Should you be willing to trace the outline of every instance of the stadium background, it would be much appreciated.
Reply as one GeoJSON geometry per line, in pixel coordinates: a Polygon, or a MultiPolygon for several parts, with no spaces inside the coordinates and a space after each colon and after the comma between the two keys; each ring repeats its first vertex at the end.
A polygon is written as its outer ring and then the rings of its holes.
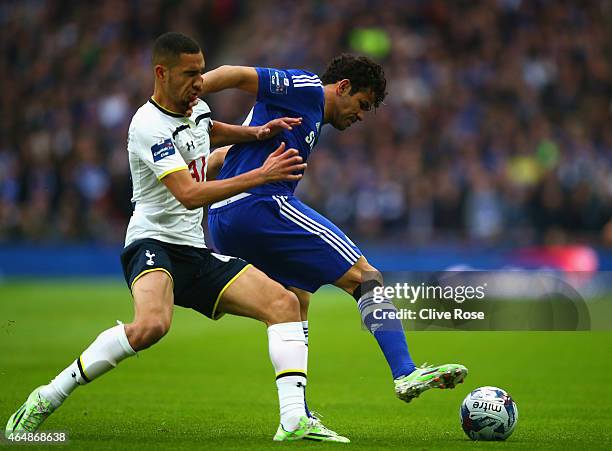
{"type": "MultiPolygon", "coordinates": [[[[432,244],[511,245],[584,243],[596,246],[612,246],[612,129],[609,125],[612,82],[610,23],[611,6],[606,1],[566,2],[501,0],[478,2],[409,1],[254,2],[224,1],[163,1],[3,1],[0,8],[3,77],[0,117],[0,238],[3,243],[19,241],[41,243],[121,243],[131,210],[129,172],[124,148],[131,114],[151,95],[152,79],[149,57],[152,40],[165,30],[179,29],[197,38],[204,50],[208,69],[224,64],[301,67],[321,73],[330,58],[344,51],[371,54],[384,65],[389,81],[387,104],[345,134],[326,127],[298,194],[332,219],[358,241],[403,243],[411,246],[432,244]]],[[[252,104],[250,97],[231,93],[211,96],[212,111],[217,119],[240,124],[252,104]]]]}
{"type": "MultiPolygon", "coordinates": [[[[4,0],[0,2],[0,65],[3,69],[0,100],[0,278],[0,386],[12,388],[0,395],[0,413],[6,418],[31,387],[46,380],[116,317],[130,320],[129,293],[116,276],[120,275],[118,256],[131,210],[129,173],[125,144],[130,115],[151,95],[153,82],[148,54],[155,36],[169,30],[183,31],[201,42],[208,70],[223,64],[305,68],[321,74],[328,60],[340,52],[367,53],[383,64],[389,80],[386,104],[344,134],[325,127],[297,194],[344,229],[378,267],[386,270],[441,269],[460,264],[483,269],[515,265],[576,271],[612,268],[612,57],[612,1],[454,1],[348,0],[322,1],[152,0],[82,1],[4,0]],[[79,280],[46,280],[51,276],[103,276],[114,278],[79,280]]],[[[125,417],[135,406],[118,374],[83,391],[50,427],[70,430],[78,445],[100,447],[121,439],[125,449],[162,443],[169,448],[194,438],[190,424],[215,447],[246,438],[249,433],[235,417],[239,409],[257,408],[256,439],[266,445],[275,416],[274,393],[269,391],[269,371],[261,329],[247,321],[233,320],[214,326],[179,310],[173,331],[161,347],[146,352],[139,362],[126,362],[124,372],[144,408],[155,412],[166,402],[162,416],[140,410],[136,420],[125,417]],[[257,369],[245,388],[227,387],[212,394],[202,386],[221,386],[234,364],[213,344],[221,339],[227,352],[244,355],[243,365],[257,369]],[[181,371],[190,362],[180,386],[196,386],[204,393],[205,405],[176,388],[177,381],[166,374],[181,371]],[[141,381],[140,374],[163,374],[141,381]],[[105,404],[105,409],[90,406],[92,400],[105,404]]],[[[526,410],[518,446],[573,446],[606,447],[612,439],[609,433],[611,394],[605,374],[611,370],[610,333],[533,335],[419,333],[409,339],[418,359],[461,359],[473,370],[470,386],[496,384],[508,388],[526,410]],[[539,365],[564,376],[575,367],[598,370],[583,387],[566,387],[563,378],[547,381],[543,394],[539,365]],[[483,358],[509,347],[524,352],[498,360],[483,358]],[[581,407],[586,402],[599,402],[588,411],[581,407]],[[522,376],[517,367],[534,371],[522,376]]],[[[462,446],[454,412],[465,392],[435,395],[407,418],[405,406],[392,404],[384,364],[366,334],[355,333],[359,319],[347,298],[325,290],[314,297],[311,331],[317,356],[310,368],[320,388],[312,391],[314,402],[331,413],[331,425],[358,437],[365,449],[406,446],[407,436],[422,448],[462,446]],[[350,367],[359,372],[358,385],[344,384],[339,388],[336,373],[350,367]],[[354,411],[358,403],[386,418],[377,427],[354,411]],[[367,386],[368,400],[354,399],[367,386]]],[[[215,119],[240,124],[253,100],[234,91],[209,97],[215,119]]]]}

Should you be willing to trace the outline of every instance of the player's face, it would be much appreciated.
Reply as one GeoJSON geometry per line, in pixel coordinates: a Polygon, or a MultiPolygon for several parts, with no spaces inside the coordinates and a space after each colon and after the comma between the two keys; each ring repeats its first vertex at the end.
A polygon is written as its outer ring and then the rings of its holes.
{"type": "Polygon", "coordinates": [[[365,113],[371,110],[374,100],[374,95],[371,89],[359,91],[351,96],[350,91],[350,83],[346,88],[340,91],[336,97],[336,113],[331,123],[336,129],[343,130],[349,127],[355,122],[363,120],[365,113]]]}
{"type": "Polygon", "coordinates": [[[201,94],[202,90],[202,80],[201,76],[204,72],[205,62],[201,52],[197,54],[188,54],[182,53],[179,58],[178,63],[171,67],[169,71],[167,82],[168,95],[178,107],[187,107],[191,101],[201,94]]]}

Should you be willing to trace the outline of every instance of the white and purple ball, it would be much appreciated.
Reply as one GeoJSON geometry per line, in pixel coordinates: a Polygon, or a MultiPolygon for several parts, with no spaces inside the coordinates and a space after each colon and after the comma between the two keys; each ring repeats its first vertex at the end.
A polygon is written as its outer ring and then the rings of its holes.
{"type": "Polygon", "coordinates": [[[487,441],[507,439],[515,429],[518,418],[518,410],[515,403],[507,392],[499,388],[490,386],[484,386],[474,390],[465,397],[460,409],[460,419],[464,432],[473,440],[483,440],[487,441]]]}

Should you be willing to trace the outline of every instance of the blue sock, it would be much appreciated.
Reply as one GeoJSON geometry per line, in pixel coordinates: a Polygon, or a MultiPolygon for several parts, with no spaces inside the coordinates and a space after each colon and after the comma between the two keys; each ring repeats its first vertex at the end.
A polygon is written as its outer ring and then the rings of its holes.
{"type": "MultiPolygon", "coordinates": [[[[366,327],[375,337],[384,355],[391,370],[394,379],[412,373],[416,367],[409,353],[404,331],[400,319],[377,319],[373,317],[376,311],[376,317],[380,318],[383,312],[397,312],[395,306],[386,298],[379,302],[374,302],[374,296],[371,290],[362,295],[358,300],[358,306],[361,313],[363,323],[366,327]]],[[[355,294],[360,296],[361,290],[357,289],[355,294]]]]}

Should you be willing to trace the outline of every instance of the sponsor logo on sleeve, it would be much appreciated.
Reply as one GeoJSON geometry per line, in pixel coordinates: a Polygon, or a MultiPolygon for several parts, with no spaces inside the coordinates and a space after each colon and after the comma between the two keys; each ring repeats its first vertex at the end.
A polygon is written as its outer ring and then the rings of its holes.
{"type": "Polygon", "coordinates": [[[163,141],[152,146],[151,149],[154,163],[155,162],[159,161],[168,156],[175,154],[175,147],[170,138],[163,141]]]}
{"type": "Polygon", "coordinates": [[[289,85],[289,81],[285,73],[281,71],[274,69],[269,69],[270,83],[270,90],[272,94],[287,94],[287,89],[289,85]]]}

